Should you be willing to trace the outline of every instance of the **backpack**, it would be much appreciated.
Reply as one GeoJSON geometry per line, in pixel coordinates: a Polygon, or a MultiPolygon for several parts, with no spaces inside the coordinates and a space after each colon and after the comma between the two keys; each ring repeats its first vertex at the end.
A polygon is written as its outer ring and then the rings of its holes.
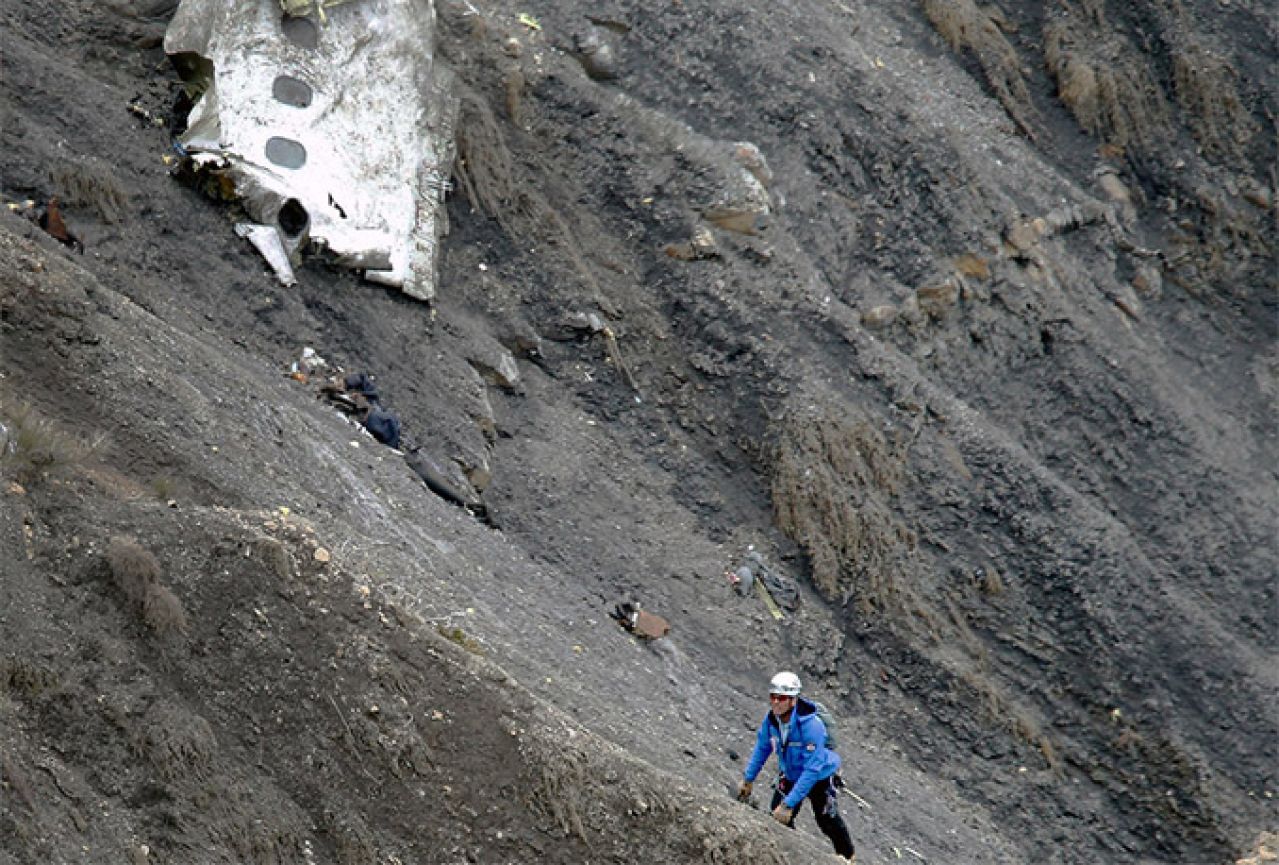
{"type": "Polygon", "coordinates": [[[838,748],[836,742],[835,723],[832,716],[829,711],[821,702],[812,699],[808,700],[814,705],[816,715],[822,722],[826,729],[827,736],[826,749],[837,752],[838,748]]]}

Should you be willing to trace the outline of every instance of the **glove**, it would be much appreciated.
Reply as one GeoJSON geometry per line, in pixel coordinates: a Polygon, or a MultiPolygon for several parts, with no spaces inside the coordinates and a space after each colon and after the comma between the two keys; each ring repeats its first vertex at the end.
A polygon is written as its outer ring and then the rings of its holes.
{"type": "Polygon", "coordinates": [[[772,812],[773,818],[783,825],[789,825],[794,813],[792,809],[783,804],[778,805],[772,812]]]}
{"type": "Polygon", "coordinates": [[[737,799],[742,802],[745,802],[749,799],[753,789],[753,782],[743,780],[739,786],[737,799]]]}

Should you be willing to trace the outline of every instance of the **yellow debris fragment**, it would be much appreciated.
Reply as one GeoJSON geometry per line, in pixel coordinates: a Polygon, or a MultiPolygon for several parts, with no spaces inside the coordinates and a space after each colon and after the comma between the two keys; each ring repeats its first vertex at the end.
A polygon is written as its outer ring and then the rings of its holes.
{"type": "Polygon", "coordinates": [[[542,27],[536,18],[527,13],[520,13],[518,19],[521,24],[532,30],[541,31],[542,27]]]}

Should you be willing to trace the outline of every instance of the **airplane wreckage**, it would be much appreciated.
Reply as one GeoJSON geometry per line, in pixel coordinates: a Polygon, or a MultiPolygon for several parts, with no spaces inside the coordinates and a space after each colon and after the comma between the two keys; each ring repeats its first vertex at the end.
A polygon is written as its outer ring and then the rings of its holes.
{"type": "Polygon", "coordinates": [[[252,241],[285,285],[296,282],[293,270],[305,249],[319,250],[338,264],[363,271],[367,280],[399,288],[412,297],[429,301],[434,295],[436,248],[447,222],[443,199],[452,168],[457,103],[448,71],[435,61],[435,15],[432,0],[181,0],[163,44],[183,81],[192,110],[174,144],[195,173],[215,177],[221,193],[240,201],[252,221],[237,226],[236,232],[252,241]]]}

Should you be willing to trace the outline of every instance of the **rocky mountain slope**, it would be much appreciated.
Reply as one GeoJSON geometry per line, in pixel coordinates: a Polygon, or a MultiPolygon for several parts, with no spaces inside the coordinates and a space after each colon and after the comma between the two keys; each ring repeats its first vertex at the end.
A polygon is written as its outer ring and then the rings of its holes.
{"type": "Polygon", "coordinates": [[[440,48],[457,78],[459,156],[434,304],[418,303],[312,259],[286,290],[232,228],[237,209],[177,179],[166,127],[178,83],[159,45],[173,3],[155,0],[5,2],[0,41],[0,226],[0,579],[0,863],[563,863],[836,861],[807,816],[792,833],[731,798],[772,671],[792,667],[837,716],[849,794],[841,801],[863,863],[1219,863],[1262,854],[1258,836],[1277,827],[1276,394],[1274,22],[1261,2],[842,3],[440,2],[440,48]],[[287,373],[305,345],[347,370],[372,372],[407,436],[460,489],[483,498],[486,520],[429,492],[401,455],[379,445],[287,373]],[[799,590],[780,620],[724,577],[753,549],[799,590]],[[641,643],[608,617],[624,601],[669,619],[669,637],[641,643]],[[83,252],[59,243],[26,215],[55,195],[83,252]]]}

